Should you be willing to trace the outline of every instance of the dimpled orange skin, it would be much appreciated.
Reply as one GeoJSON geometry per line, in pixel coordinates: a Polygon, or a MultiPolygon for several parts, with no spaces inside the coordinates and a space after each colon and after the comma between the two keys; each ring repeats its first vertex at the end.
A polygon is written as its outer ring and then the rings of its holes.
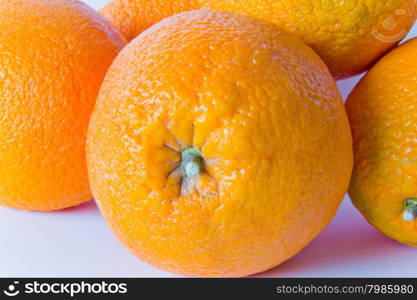
{"type": "Polygon", "coordinates": [[[163,19],[171,16],[177,13],[198,9],[200,9],[199,0],[113,0],[100,10],[99,12],[107,18],[124,36],[129,41],[130,41],[146,29],[163,19]]]}
{"type": "Polygon", "coordinates": [[[365,70],[378,58],[403,38],[415,22],[417,14],[417,5],[415,0],[328,0],[324,1],[310,0],[201,0],[202,7],[230,12],[245,14],[273,22],[282,28],[296,35],[309,45],[318,53],[328,66],[332,74],[338,79],[348,77],[359,73],[365,70]]]}
{"type": "Polygon", "coordinates": [[[377,63],[373,68],[363,79],[348,98],[347,107],[352,127],[354,141],[355,165],[350,190],[350,195],[353,202],[370,223],[386,235],[402,243],[417,247],[417,220],[407,221],[403,219],[404,204],[407,199],[417,197],[417,131],[416,127],[417,117],[417,38],[395,49],[377,63]]]}
{"type": "Polygon", "coordinates": [[[321,232],[334,215],[347,189],[352,165],[351,137],[346,113],[334,81],[321,59],[305,44],[269,23],[243,16],[205,10],[182,13],[164,20],[141,34],[119,54],[106,76],[90,124],[87,145],[87,158],[92,191],[105,218],[120,241],[142,260],[162,269],[190,276],[219,277],[234,277],[245,276],[272,268],[296,254],[321,232]],[[202,154],[203,170],[194,177],[185,177],[181,164],[182,156],[190,146],[202,154]]]}
{"type": "Polygon", "coordinates": [[[1,0],[0,5],[0,91],[1,95],[0,118],[0,204],[9,207],[31,210],[48,211],[69,207],[91,199],[88,182],[85,155],[85,142],[88,123],[101,83],[110,64],[124,43],[122,38],[103,17],[82,3],[71,0],[1,0]]]}

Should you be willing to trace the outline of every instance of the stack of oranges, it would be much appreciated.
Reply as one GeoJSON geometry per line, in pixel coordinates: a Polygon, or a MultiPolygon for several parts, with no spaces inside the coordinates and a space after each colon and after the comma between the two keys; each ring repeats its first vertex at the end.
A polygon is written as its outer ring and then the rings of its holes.
{"type": "Polygon", "coordinates": [[[329,223],[348,189],[353,202],[369,222],[385,234],[405,244],[417,247],[417,126],[417,39],[398,46],[417,18],[417,3],[413,0],[332,0],[328,1],[248,0],[113,0],[98,13],[76,0],[0,0],[0,87],[2,104],[0,111],[0,204],[19,209],[47,211],[70,207],[91,199],[90,187],[104,217],[120,241],[141,259],[162,269],[190,276],[221,277],[240,277],[267,270],[294,256],[317,236],[329,223]],[[369,70],[350,96],[345,107],[334,81],[369,70]]]}

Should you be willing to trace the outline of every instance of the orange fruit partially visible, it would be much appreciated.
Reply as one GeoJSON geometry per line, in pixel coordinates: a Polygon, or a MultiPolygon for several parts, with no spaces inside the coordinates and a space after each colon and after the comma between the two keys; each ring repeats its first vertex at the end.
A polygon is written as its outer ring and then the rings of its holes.
{"type": "Polygon", "coordinates": [[[388,236],[402,243],[417,247],[417,117],[417,37],[391,52],[378,62],[357,86],[347,100],[347,107],[352,127],[354,141],[355,165],[350,190],[351,199],[355,205],[371,224],[388,236]]]}
{"type": "Polygon", "coordinates": [[[320,55],[336,78],[348,77],[364,71],[382,55],[403,39],[415,22],[417,14],[417,2],[413,0],[328,0],[324,1],[312,0],[201,0],[202,7],[244,14],[270,21],[282,28],[296,35],[309,45],[320,55]]]}
{"type": "Polygon", "coordinates": [[[124,36],[129,42],[143,31],[161,20],[177,13],[196,9],[200,9],[199,0],[113,0],[104,7],[99,12],[109,20],[124,36]]]}
{"type": "Polygon", "coordinates": [[[0,0],[0,7],[0,158],[0,205],[23,209],[47,211],[69,207],[91,199],[88,182],[85,158],[85,142],[88,123],[101,83],[110,64],[124,44],[122,37],[104,18],[81,2],[72,0],[0,0]]]}
{"type": "Polygon", "coordinates": [[[136,38],[121,51],[106,75],[90,125],[87,146],[87,158],[92,191],[105,218],[120,241],[141,259],[162,269],[191,276],[211,276],[232,277],[245,276],[272,268],[295,255],[322,231],[334,215],[347,189],[352,165],[351,135],[346,113],[334,80],[321,59],[307,45],[270,23],[240,15],[203,10],[178,14],[155,25],[136,38]]]}

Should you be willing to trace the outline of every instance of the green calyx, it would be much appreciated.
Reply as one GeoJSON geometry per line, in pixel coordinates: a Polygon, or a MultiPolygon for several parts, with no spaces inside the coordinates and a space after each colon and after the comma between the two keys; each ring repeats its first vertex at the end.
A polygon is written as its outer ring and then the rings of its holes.
{"type": "Polygon", "coordinates": [[[200,175],[204,168],[203,158],[199,151],[193,147],[190,147],[181,152],[181,156],[182,160],[181,161],[181,169],[183,173],[186,178],[191,178],[200,175]]]}
{"type": "Polygon", "coordinates": [[[411,222],[417,218],[417,198],[410,198],[405,201],[405,202],[403,214],[403,220],[411,222]]]}

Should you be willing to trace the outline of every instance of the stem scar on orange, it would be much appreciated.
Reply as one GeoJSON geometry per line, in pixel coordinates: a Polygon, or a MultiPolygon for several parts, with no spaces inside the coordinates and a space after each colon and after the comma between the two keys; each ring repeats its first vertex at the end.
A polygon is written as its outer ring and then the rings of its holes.
{"type": "Polygon", "coordinates": [[[85,157],[85,144],[88,122],[100,87],[105,74],[112,61],[125,43],[122,37],[103,17],[81,2],[72,0],[0,0],[0,90],[1,96],[0,121],[0,204],[9,207],[32,210],[46,211],[66,208],[91,199],[85,157]]]}
{"type": "Polygon", "coordinates": [[[273,267],[295,255],[322,231],[334,215],[347,189],[353,161],[350,130],[345,110],[334,80],[325,65],[316,53],[298,39],[289,35],[271,23],[240,15],[204,10],[178,14],[155,25],[134,39],[117,57],[106,76],[89,126],[87,156],[92,191],[105,218],[120,241],[141,259],[162,269],[187,275],[233,277],[250,275],[273,267]]]}

